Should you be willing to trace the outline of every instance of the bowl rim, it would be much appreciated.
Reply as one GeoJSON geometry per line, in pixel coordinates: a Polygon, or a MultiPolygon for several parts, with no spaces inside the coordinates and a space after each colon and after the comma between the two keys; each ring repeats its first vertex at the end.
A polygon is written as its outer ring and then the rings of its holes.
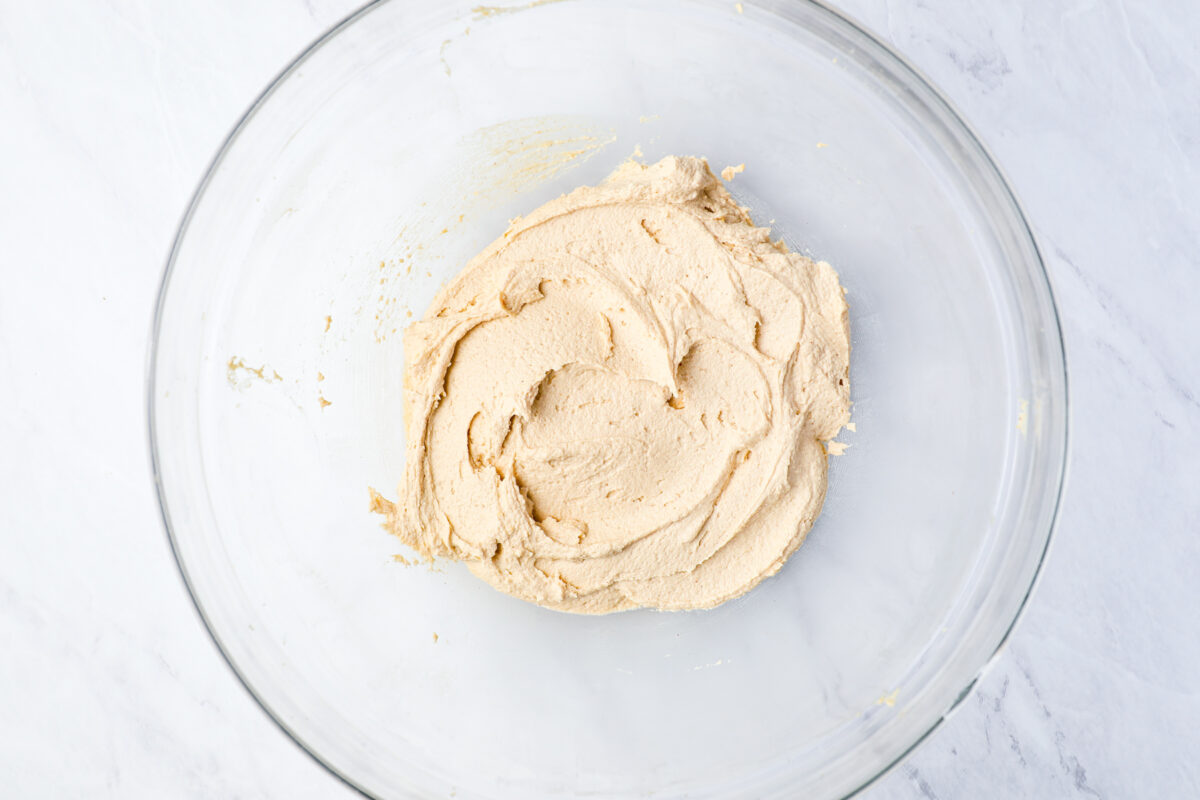
{"type": "MultiPolygon", "coordinates": [[[[1045,540],[1029,583],[1010,622],[986,660],[933,723],[890,761],[842,798],[858,795],[908,758],[923,743],[957,710],[995,663],[1029,606],[1031,597],[1039,585],[1059,521],[1068,476],[1071,417],[1069,369],[1060,315],[1051,278],[1027,215],[1004,171],[974,128],[936,85],[914,64],[853,17],[823,0],[776,0],[783,5],[808,6],[844,26],[891,62],[891,66],[917,84],[951,121],[958,126],[980,159],[980,166],[991,172],[1004,200],[1011,204],[1020,235],[1028,240],[1037,269],[1030,271],[1038,290],[1044,291],[1051,325],[1044,334],[1057,348],[1050,354],[1062,367],[1061,373],[1051,377],[1061,383],[1050,390],[1061,389],[1061,417],[1055,420],[1062,435],[1049,442],[1061,451],[1057,466],[1046,477],[1055,482],[1045,540]]],[[[347,788],[368,799],[375,796],[319,754],[276,713],[237,666],[205,610],[180,551],[165,492],[156,421],[156,370],[165,301],[179,253],[192,218],[207,188],[238,137],[277,89],[315,53],[347,28],[392,0],[369,0],[314,39],[267,83],[230,129],[201,176],[176,229],[158,286],[145,363],[146,429],[152,479],[161,517],[174,562],[192,605],[221,658],[251,698],[275,725],[318,765],[337,778],[347,788]]]]}

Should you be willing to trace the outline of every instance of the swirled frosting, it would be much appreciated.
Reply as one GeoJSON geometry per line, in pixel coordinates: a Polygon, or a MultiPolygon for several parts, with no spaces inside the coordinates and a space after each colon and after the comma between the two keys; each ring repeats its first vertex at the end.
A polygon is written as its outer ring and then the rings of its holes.
{"type": "Polygon", "coordinates": [[[371,493],[391,532],[425,557],[457,559],[499,590],[553,609],[601,614],[634,607],[693,609],[711,607],[742,594],[777,571],[803,541],[821,509],[826,487],[826,443],[849,421],[848,318],[843,290],[832,267],[790,251],[735,202],[702,158],[669,157],[649,166],[627,161],[598,186],[575,189],[517,220],[442,290],[424,317],[405,332],[406,467],[397,504],[371,493]]]}

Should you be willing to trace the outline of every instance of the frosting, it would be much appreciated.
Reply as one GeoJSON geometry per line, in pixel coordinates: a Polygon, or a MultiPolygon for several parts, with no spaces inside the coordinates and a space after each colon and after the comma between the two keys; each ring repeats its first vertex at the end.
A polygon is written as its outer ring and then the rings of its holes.
{"type": "Polygon", "coordinates": [[[826,489],[826,443],[849,421],[848,318],[844,292],[832,267],[792,252],[752,222],[701,158],[669,157],[649,166],[627,161],[598,186],[577,188],[517,220],[441,291],[424,317],[405,332],[406,467],[397,504],[372,492],[374,509],[387,515],[387,528],[424,557],[463,560],[476,575],[509,594],[566,612],[603,613],[642,606],[663,609],[703,609],[740,595],[777,571],[803,541],[820,510],[826,489]]]}

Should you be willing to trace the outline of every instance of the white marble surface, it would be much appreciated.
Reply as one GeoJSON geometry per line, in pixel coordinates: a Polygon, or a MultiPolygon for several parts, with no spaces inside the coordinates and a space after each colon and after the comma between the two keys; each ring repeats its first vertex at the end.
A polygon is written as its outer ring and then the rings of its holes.
{"type": "MultiPolygon", "coordinates": [[[[350,797],[351,793],[283,736],[238,684],[202,629],[172,563],[149,479],[142,381],[154,295],[175,226],[201,172],[240,112],[297,51],[357,5],[355,0],[279,0],[190,2],[1,0],[0,13],[0,375],[4,375],[0,519],[0,794],[13,797],[350,797]]],[[[1073,407],[1073,459],[1058,535],[1034,601],[1004,653],[964,705],[914,755],[863,794],[871,800],[966,797],[1200,797],[1200,323],[1194,315],[1200,278],[1200,5],[1172,0],[963,3],[958,0],[842,0],[838,4],[891,42],[950,96],[996,154],[1031,215],[1056,286],[1068,345],[1073,407]]]]}

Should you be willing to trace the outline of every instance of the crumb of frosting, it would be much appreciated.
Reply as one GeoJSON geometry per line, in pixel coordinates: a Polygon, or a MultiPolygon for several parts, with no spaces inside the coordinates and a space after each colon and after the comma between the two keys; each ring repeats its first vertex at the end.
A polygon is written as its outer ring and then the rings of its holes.
{"type": "Polygon", "coordinates": [[[280,382],[284,379],[277,371],[265,364],[258,367],[249,366],[241,357],[232,356],[227,363],[227,379],[230,385],[236,385],[238,373],[240,372],[267,382],[280,382]],[[270,368],[270,376],[266,373],[270,368]]]}
{"type": "Polygon", "coordinates": [[[733,180],[734,176],[745,171],[745,164],[743,163],[736,166],[726,166],[721,172],[721,178],[727,182],[733,180]]]}

